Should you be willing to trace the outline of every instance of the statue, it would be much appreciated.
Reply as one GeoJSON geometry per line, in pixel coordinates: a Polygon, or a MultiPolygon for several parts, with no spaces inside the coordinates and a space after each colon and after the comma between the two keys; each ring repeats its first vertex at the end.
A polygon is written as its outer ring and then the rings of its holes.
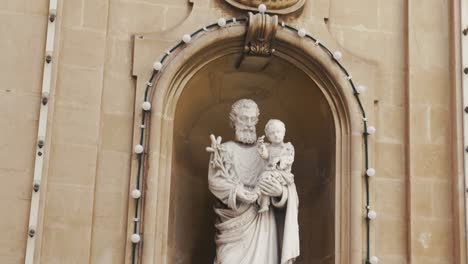
{"type": "Polygon", "coordinates": [[[285,130],[284,124],[278,120],[271,120],[266,127],[266,135],[271,143],[267,144],[263,142],[263,137],[257,141],[256,126],[258,121],[259,111],[257,104],[251,99],[241,99],[233,104],[230,116],[231,125],[235,130],[235,141],[221,142],[221,138],[211,135],[211,146],[206,149],[211,153],[208,176],[209,190],[217,199],[214,209],[217,216],[216,229],[216,256],[214,264],[292,264],[299,255],[298,204],[298,198],[290,167],[294,158],[294,149],[291,144],[283,142],[285,130]],[[279,223],[277,227],[276,218],[282,218],[279,223]]]}
{"type": "MultiPolygon", "coordinates": [[[[294,176],[291,172],[291,168],[294,161],[294,148],[292,144],[283,142],[286,129],[284,124],[282,121],[275,119],[270,119],[266,125],[265,129],[265,133],[271,144],[264,144],[264,136],[260,137],[257,143],[259,153],[261,157],[267,161],[265,170],[260,177],[260,181],[269,181],[273,178],[275,179],[283,185],[289,185],[294,183],[294,176]]],[[[270,198],[267,196],[262,195],[261,191],[258,187],[257,192],[259,196],[258,201],[260,207],[259,214],[269,210],[270,198]]]]}

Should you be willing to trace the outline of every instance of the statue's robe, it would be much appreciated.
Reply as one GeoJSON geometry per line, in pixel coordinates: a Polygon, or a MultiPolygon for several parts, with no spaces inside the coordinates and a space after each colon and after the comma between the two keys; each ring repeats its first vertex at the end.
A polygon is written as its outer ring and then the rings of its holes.
{"type": "Polygon", "coordinates": [[[258,213],[258,207],[256,202],[249,204],[237,201],[237,192],[241,187],[252,191],[257,184],[259,177],[265,166],[265,162],[259,155],[255,146],[251,145],[245,145],[235,142],[227,142],[222,144],[232,162],[231,175],[225,175],[221,170],[210,167],[208,176],[209,188],[219,202],[214,209],[218,217],[216,225],[217,232],[216,237],[217,254],[214,264],[291,264],[299,255],[298,204],[298,197],[294,183],[283,187],[283,195],[278,198],[272,198],[272,205],[280,210],[284,210],[284,213],[278,213],[280,224],[277,228],[275,216],[275,211],[272,207],[268,212],[258,213]]]}

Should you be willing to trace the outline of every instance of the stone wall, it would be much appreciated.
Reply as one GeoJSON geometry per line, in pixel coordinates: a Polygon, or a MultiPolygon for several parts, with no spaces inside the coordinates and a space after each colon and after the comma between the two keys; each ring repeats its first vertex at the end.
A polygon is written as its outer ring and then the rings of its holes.
{"type": "Polygon", "coordinates": [[[0,200],[1,222],[0,227],[3,233],[0,239],[0,263],[20,263],[24,262],[32,188],[35,152],[35,145],[37,132],[42,78],[42,72],[45,44],[45,32],[47,24],[48,0],[34,1],[28,4],[24,1],[0,1],[0,32],[2,36],[0,43],[2,62],[0,70],[1,89],[0,102],[0,171],[1,183],[0,200]]]}
{"type": "MultiPolygon", "coordinates": [[[[453,31],[457,6],[448,1],[429,0],[419,1],[389,0],[309,0],[300,13],[284,18],[289,24],[305,28],[319,38],[332,40],[331,47],[344,52],[343,62],[352,73],[353,79],[369,86],[363,97],[370,120],[378,129],[370,144],[371,162],[378,172],[371,182],[371,200],[379,215],[371,230],[372,251],[385,263],[465,263],[462,202],[463,194],[459,141],[461,120],[456,108],[461,100],[454,73],[455,49],[453,31]]],[[[231,16],[244,14],[219,0],[59,0],[54,68],[45,158],[44,183],[36,257],[36,263],[124,263],[128,243],[127,220],[134,119],[136,80],[134,76],[134,36],[142,33],[161,34],[165,38],[155,49],[155,54],[160,54],[181,37],[170,32],[190,32],[221,16],[231,16]],[[187,18],[200,24],[183,23],[187,18]]],[[[48,8],[48,0],[21,1],[17,0],[2,0],[0,4],[0,50],[3,64],[0,68],[0,132],[1,213],[0,263],[23,263],[26,244],[33,171],[48,8]]],[[[147,69],[136,69],[151,72],[151,63],[147,69]]]]}

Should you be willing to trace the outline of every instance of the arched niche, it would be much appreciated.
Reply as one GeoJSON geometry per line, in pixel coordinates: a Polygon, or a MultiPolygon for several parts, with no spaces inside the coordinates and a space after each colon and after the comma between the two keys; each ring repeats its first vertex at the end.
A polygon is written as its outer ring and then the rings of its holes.
{"type": "Polygon", "coordinates": [[[350,88],[343,74],[326,53],[305,40],[300,40],[291,32],[278,30],[275,57],[264,73],[235,72],[235,61],[241,53],[245,29],[242,24],[201,35],[172,56],[157,79],[150,95],[153,107],[149,126],[145,131],[148,157],[145,163],[145,174],[144,219],[143,223],[144,241],[141,253],[141,263],[195,263],[197,256],[208,261],[214,254],[212,216],[206,181],[208,155],[204,153],[204,147],[208,142],[208,133],[214,133],[228,139],[233,139],[227,121],[227,115],[232,102],[239,97],[249,97],[258,101],[262,112],[261,121],[257,128],[261,135],[266,120],[273,117],[283,119],[288,126],[287,139],[293,142],[299,150],[295,169],[301,201],[300,215],[302,252],[305,259],[302,263],[360,263],[362,259],[362,209],[361,190],[363,165],[361,119],[350,88]]]}
{"type": "Polygon", "coordinates": [[[170,203],[169,245],[171,254],[168,263],[212,263],[215,250],[213,235],[214,216],[212,208],[212,197],[207,188],[208,155],[204,149],[209,143],[209,133],[215,133],[227,140],[233,138],[233,129],[229,127],[228,116],[232,103],[241,98],[251,98],[257,102],[261,111],[260,121],[257,127],[258,135],[263,135],[263,129],[268,119],[275,118],[282,120],[287,126],[286,141],[294,142],[296,153],[293,170],[300,200],[299,215],[302,254],[297,263],[317,264],[322,263],[334,263],[335,169],[334,165],[335,147],[335,131],[332,112],[324,96],[314,81],[303,72],[288,62],[276,57],[270,63],[263,72],[242,72],[237,69],[238,54],[229,54],[205,65],[187,84],[178,101],[174,118],[173,157],[170,203]]]}

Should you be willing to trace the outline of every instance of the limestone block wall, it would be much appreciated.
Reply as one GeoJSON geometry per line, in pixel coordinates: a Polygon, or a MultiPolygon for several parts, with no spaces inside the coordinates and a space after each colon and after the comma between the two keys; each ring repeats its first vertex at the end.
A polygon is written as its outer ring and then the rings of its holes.
{"type": "MultiPolygon", "coordinates": [[[[309,0],[301,12],[282,18],[290,24],[305,28],[316,37],[330,40],[330,46],[344,52],[343,63],[350,69],[354,80],[369,87],[363,99],[371,121],[377,128],[377,134],[370,140],[371,162],[378,172],[371,182],[371,201],[380,215],[371,227],[371,248],[383,263],[422,263],[445,264],[466,262],[465,221],[460,114],[461,93],[456,73],[457,49],[456,25],[459,1],[422,0],[418,1],[392,0],[309,0]]],[[[36,263],[58,264],[65,263],[130,263],[126,259],[130,172],[133,134],[136,83],[135,72],[151,71],[151,64],[146,68],[134,69],[134,37],[143,33],[161,34],[164,38],[155,48],[155,54],[160,54],[181,37],[173,32],[188,33],[221,16],[235,16],[245,14],[218,0],[60,0],[58,9],[55,59],[46,144],[43,190],[41,196],[41,211],[35,257],[36,263]]],[[[24,263],[39,111],[48,8],[48,0],[21,1],[17,0],[0,0],[0,7],[0,135],[0,231],[0,263],[10,264],[24,263]]]]}
{"type": "Polygon", "coordinates": [[[0,1],[0,32],[2,36],[0,43],[1,54],[0,79],[2,83],[0,90],[0,181],[0,209],[1,215],[0,228],[3,234],[0,240],[0,263],[19,263],[24,262],[29,215],[29,211],[32,188],[32,177],[34,168],[35,146],[37,132],[42,78],[42,72],[45,42],[45,32],[47,24],[48,0],[39,0],[27,4],[25,1],[0,1]]]}

